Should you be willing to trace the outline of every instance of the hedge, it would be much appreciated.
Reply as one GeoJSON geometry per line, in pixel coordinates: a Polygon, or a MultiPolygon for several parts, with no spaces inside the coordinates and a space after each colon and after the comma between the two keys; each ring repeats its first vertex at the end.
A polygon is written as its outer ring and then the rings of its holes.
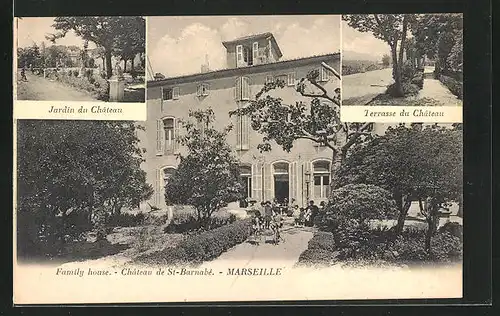
{"type": "MultiPolygon", "coordinates": [[[[171,223],[166,227],[165,226],[164,232],[169,233],[184,233],[196,231],[202,228],[199,221],[197,220],[197,216],[196,211],[192,210],[193,211],[179,211],[174,213],[171,223]]],[[[215,229],[234,222],[236,220],[236,216],[228,212],[221,211],[216,213],[209,219],[210,223],[210,229],[215,229]]]]}
{"type": "Polygon", "coordinates": [[[157,264],[178,265],[198,265],[205,261],[209,261],[218,257],[223,253],[233,247],[245,241],[250,236],[252,228],[251,222],[248,218],[244,220],[237,220],[236,222],[208,231],[195,235],[188,236],[175,247],[170,248],[166,248],[161,251],[140,256],[134,260],[141,262],[157,264]]]}
{"type": "Polygon", "coordinates": [[[451,77],[443,75],[442,74],[439,78],[439,79],[450,91],[451,92],[461,100],[463,99],[463,83],[451,77]]]}

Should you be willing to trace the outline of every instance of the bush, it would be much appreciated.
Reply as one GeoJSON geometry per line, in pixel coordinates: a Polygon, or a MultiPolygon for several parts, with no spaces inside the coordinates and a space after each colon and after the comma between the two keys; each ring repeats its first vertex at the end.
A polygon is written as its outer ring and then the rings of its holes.
{"type": "Polygon", "coordinates": [[[317,265],[324,266],[329,265],[335,261],[336,257],[333,252],[322,249],[308,249],[303,252],[299,256],[297,264],[299,266],[304,266],[317,265]]]}
{"type": "Polygon", "coordinates": [[[443,75],[442,74],[439,78],[439,79],[450,91],[451,92],[461,100],[463,99],[463,83],[451,77],[443,75]]]}
{"type": "Polygon", "coordinates": [[[420,89],[424,88],[423,87],[424,81],[424,77],[423,72],[416,72],[410,83],[415,85],[420,89]]]}
{"type": "Polygon", "coordinates": [[[143,213],[132,214],[128,213],[118,213],[118,214],[110,216],[108,220],[108,225],[114,227],[133,227],[143,225],[145,220],[145,214],[143,213]]]}
{"type": "Polygon", "coordinates": [[[95,97],[99,100],[104,101],[109,101],[109,84],[107,80],[103,79],[98,76],[93,76],[88,78],[84,77],[77,78],[79,72],[75,70],[76,74],[75,76],[68,75],[71,73],[71,69],[67,75],[61,75],[57,77],[57,79],[74,87],[78,89],[84,90],[90,92],[95,97]]]}
{"type": "MultiPolygon", "coordinates": [[[[182,233],[193,232],[202,229],[207,229],[207,227],[202,227],[200,223],[197,219],[197,214],[195,210],[184,210],[179,212],[175,212],[171,222],[165,229],[165,233],[182,233]]],[[[236,220],[236,216],[227,212],[223,211],[219,211],[210,217],[209,229],[213,229],[232,223],[236,220]]]]}
{"type": "Polygon", "coordinates": [[[442,233],[448,233],[455,237],[458,237],[461,241],[463,237],[463,227],[461,224],[454,222],[448,222],[441,227],[439,228],[439,232],[442,233]]]}
{"type": "Polygon", "coordinates": [[[332,252],[336,250],[335,240],[333,234],[328,232],[322,232],[320,231],[315,234],[308,243],[308,249],[320,249],[330,251],[332,252]]]}
{"type": "Polygon", "coordinates": [[[179,243],[176,247],[170,248],[166,248],[160,252],[139,256],[136,260],[141,262],[158,263],[173,265],[185,264],[192,265],[200,264],[205,261],[213,260],[229,249],[245,241],[250,236],[252,228],[251,221],[247,219],[245,220],[239,220],[231,224],[198,234],[190,236],[179,243]]]}
{"type": "MultiPolygon", "coordinates": [[[[420,90],[418,86],[414,84],[406,82],[402,82],[402,89],[405,97],[406,96],[413,96],[418,94],[419,90],[420,90]]],[[[395,97],[399,96],[394,82],[393,84],[389,85],[386,91],[386,94],[391,95],[389,96],[395,97]]]]}

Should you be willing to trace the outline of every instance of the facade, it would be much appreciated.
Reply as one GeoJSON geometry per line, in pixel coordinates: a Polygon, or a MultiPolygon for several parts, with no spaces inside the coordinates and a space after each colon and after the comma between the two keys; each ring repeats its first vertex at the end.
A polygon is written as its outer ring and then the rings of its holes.
{"type": "Polygon", "coordinates": [[[308,105],[311,98],[303,97],[295,90],[296,84],[312,70],[319,69],[321,84],[328,91],[333,91],[340,86],[340,81],[322,65],[322,61],[340,72],[340,53],[335,53],[290,60],[280,60],[282,54],[273,35],[269,32],[222,43],[227,49],[227,68],[215,71],[208,70],[206,65],[202,65],[200,73],[189,75],[155,80],[147,82],[147,120],[144,124],[145,130],[139,136],[146,151],[143,167],[147,174],[147,181],[154,186],[155,193],[149,204],[164,208],[164,186],[169,177],[175,170],[178,163],[175,154],[186,152],[176,141],[176,137],[183,131],[179,128],[179,119],[186,119],[189,111],[211,107],[215,113],[215,126],[221,128],[231,123],[235,126],[227,141],[233,148],[241,163],[241,176],[245,184],[248,199],[256,201],[294,199],[298,205],[305,205],[309,199],[317,203],[328,198],[332,151],[309,140],[297,140],[291,152],[284,151],[276,144],[269,153],[260,153],[256,146],[262,141],[262,136],[251,129],[249,117],[230,117],[229,112],[248,103],[263,86],[266,82],[280,77],[288,84],[285,88],[272,91],[273,96],[281,97],[284,103],[303,101],[308,105]]]}

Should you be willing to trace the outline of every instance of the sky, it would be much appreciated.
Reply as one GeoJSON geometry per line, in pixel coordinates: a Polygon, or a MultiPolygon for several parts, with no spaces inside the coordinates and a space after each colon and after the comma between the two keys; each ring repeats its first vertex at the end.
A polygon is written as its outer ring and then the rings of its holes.
{"type": "Polygon", "coordinates": [[[374,37],[370,32],[360,32],[349,26],[348,27],[347,21],[342,21],[342,43],[343,59],[359,59],[363,58],[380,61],[383,55],[386,54],[390,55],[390,49],[387,43],[374,37]]]}
{"type": "MultiPolygon", "coordinates": [[[[19,47],[32,46],[34,42],[39,46],[44,41],[46,46],[50,46],[52,43],[45,38],[46,34],[54,33],[57,31],[51,26],[54,22],[54,17],[25,17],[18,20],[18,36],[17,38],[19,47]]],[[[68,46],[75,45],[79,47],[83,47],[83,40],[75,35],[72,30],[66,34],[65,37],[57,40],[56,45],[64,45],[68,46]]],[[[95,48],[94,43],[89,43],[89,48],[95,48]]]]}
{"type": "Polygon", "coordinates": [[[226,60],[225,49],[221,42],[244,36],[272,31],[283,54],[282,60],[338,52],[340,51],[340,15],[310,15],[290,16],[207,16],[159,17],[148,17],[147,32],[147,54],[154,72],[159,72],[168,77],[189,74],[198,73],[207,55],[211,70],[226,68],[226,60]]]}

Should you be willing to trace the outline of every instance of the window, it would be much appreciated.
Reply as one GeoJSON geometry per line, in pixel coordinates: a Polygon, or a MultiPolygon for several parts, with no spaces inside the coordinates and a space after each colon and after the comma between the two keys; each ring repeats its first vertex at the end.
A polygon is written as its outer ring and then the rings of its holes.
{"type": "Polygon", "coordinates": [[[234,93],[235,91],[235,100],[238,101],[245,100],[249,100],[251,92],[250,87],[250,81],[248,77],[240,77],[236,79],[234,93]]]}
{"type": "Polygon", "coordinates": [[[330,163],[327,161],[318,161],[313,163],[314,187],[314,198],[328,198],[330,190],[330,163]]]}
{"type": "Polygon", "coordinates": [[[177,150],[178,146],[178,142],[176,138],[178,131],[177,127],[178,123],[175,118],[166,118],[157,120],[157,156],[172,154],[177,150]]]}
{"type": "Polygon", "coordinates": [[[292,73],[287,74],[287,85],[290,86],[295,86],[295,74],[294,72],[292,73]]]}
{"type": "Polygon", "coordinates": [[[253,61],[252,64],[256,64],[258,63],[259,51],[259,47],[258,42],[254,42],[252,48],[252,57],[253,61]]]}
{"type": "Polygon", "coordinates": [[[198,97],[203,96],[208,96],[209,92],[209,84],[207,83],[203,83],[199,85],[198,84],[197,91],[197,95],[198,97]]]}
{"type": "Polygon", "coordinates": [[[165,189],[168,183],[168,180],[171,178],[175,171],[175,168],[171,167],[168,167],[163,169],[163,193],[166,193],[165,189]]]}
{"type": "Polygon", "coordinates": [[[179,98],[179,89],[178,87],[175,87],[171,88],[163,88],[162,91],[162,96],[164,101],[169,100],[175,100],[179,98]]]}
{"type": "Polygon", "coordinates": [[[326,68],[322,66],[319,69],[319,76],[318,81],[323,81],[321,82],[329,81],[332,74],[331,71],[326,68]]]}
{"type": "Polygon", "coordinates": [[[276,76],[275,79],[276,81],[280,80],[278,81],[283,81],[286,85],[288,80],[288,79],[287,75],[278,75],[280,76],[276,76]]]}
{"type": "Polygon", "coordinates": [[[243,46],[241,45],[237,45],[236,48],[236,58],[237,66],[238,66],[243,63],[243,46]]]}
{"type": "Polygon", "coordinates": [[[266,84],[271,83],[275,82],[274,81],[274,76],[272,75],[267,75],[266,78],[265,84],[266,82],[266,84]]]}
{"type": "Polygon", "coordinates": [[[245,198],[252,198],[252,177],[251,166],[246,166],[246,165],[240,167],[240,176],[242,180],[244,186],[245,198]]]}

